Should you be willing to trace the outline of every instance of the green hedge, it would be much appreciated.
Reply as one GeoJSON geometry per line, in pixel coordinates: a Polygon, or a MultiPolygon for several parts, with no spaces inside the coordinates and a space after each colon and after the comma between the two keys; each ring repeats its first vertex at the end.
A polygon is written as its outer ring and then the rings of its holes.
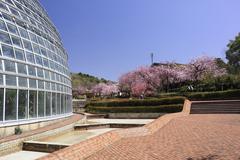
{"type": "Polygon", "coordinates": [[[109,107],[117,107],[134,106],[157,106],[161,105],[178,104],[183,104],[185,97],[180,97],[180,96],[178,97],[163,98],[159,99],[156,98],[152,99],[144,99],[142,100],[138,99],[128,100],[124,100],[120,101],[120,100],[109,101],[91,102],[88,104],[86,105],[90,107],[94,106],[109,107]]]}
{"type": "Polygon", "coordinates": [[[87,106],[86,111],[92,113],[168,113],[181,112],[183,107],[183,104],[172,104],[174,105],[169,105],[151,106],[139,106],[131,107],[133,106],[115,107],[110,107],[98,106],[92,107],[94,106],[88,107],[87,106]]]}
{"type": "Polygon", "coordinates": [[[167,93],[161,93],[155,97],[159,98],[169,98],[173,97],[182,96],[178,93],[180,92],[171,92],[167,93]]]}
{"type": "Polygon", "coordinates": [[[185,95],[188,99],[193,100],[208,100],[225,99],[240,99],[240,90],[229,90],[225,91],[211,92],[201,92],[193,93],[189,93],[185,95]]]}

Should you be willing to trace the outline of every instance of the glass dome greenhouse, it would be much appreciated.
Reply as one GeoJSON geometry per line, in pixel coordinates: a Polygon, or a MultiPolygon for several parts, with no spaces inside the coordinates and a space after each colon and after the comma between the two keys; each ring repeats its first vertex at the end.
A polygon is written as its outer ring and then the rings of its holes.
{"type": "Polygon", "coordinates": [[[27,123],[32,121],[36,121],[54,119],[71,115],[72,111],[72,95],[71,80],[68,65],[68,56],[64,48],[59,34],[44,9],[41,5],[38,0],[0,0],[0,126],[13,123],[27,123]]]}

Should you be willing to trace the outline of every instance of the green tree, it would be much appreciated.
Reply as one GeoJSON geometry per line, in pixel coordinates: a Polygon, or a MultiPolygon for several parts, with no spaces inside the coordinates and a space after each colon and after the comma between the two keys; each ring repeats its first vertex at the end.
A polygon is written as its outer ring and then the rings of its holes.
{"type": "Polygon", "coordinates": [[[228,50],[226,52],[226,57],[228,60],[229,69],[230,73],[237,74],[239,74],[240,70],[240,34],[238,34],[235,38],[235,40],[231,40],[228,45],[227,44],[228,50]]]}
{"type": "Polygon", "coordinates": [[[215,58],[215,61],[218,67],[227,69],[228,67],[228,65],[220,58],[215,58]]]}

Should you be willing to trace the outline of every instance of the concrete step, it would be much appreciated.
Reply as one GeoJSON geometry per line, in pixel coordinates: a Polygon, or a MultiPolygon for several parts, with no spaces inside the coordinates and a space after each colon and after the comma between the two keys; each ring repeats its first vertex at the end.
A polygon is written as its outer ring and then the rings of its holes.
{"type": "Polygon", "coordinates": [[[89,119],[94,119],[103,118],[107,118],[107,114],[85,114],[88,120],[89,119]]]}
{"type": "Polygon", "coordinates": [[[140,127],[145,125],[146,124],[142,124],[128,123],[99,123],[95,124],[78,124],[74,126],[74,129],[77,130],[86,130],[95,129],[110,128],[127,128],[140,127]]]}
{"type": "Polygon", "coordinates": [[[240,114],[240,101],[222,101],[224,102],[216,101],[211,101],[207,102],[193,102],[192,104],[190,113],[193,114],[240,114]]]}
{"type": "Polygon", "coordinates": [[[45,142],[33,141],[26,141],[24,142],[23,143],[23,148],[21,148],[25,151],[30,151],[41,152],[52,153],[56,151],[70,146],[70,144],[66,144],[54,143],[45,142]]]}
{"type": "Polygon", "coordinates": [[[240,104],[238,105],[232,105],[230,104],[226,105],[220,104],[216,104],[212,105],[206,104],[197,105],[193,104],[192,108],[197,107],[203,107],[214,108],[215,107],[220,108],[227,107],[236,108],[240,108],[240,104]]]}
{"type": "Polygon", "coordinates": [[[207,111],[209,112],[203,111],[200,111],[196,112],[190,112],[190,114],[240,114],[240,111],[238,112],[222,111],[207,111]]]}
{"type": "Polygon", "coordinates": [[[191,111],[204,110],[232,110],[233,111],[240,110],[239,108],[195,108],[191,109],[191,111]]]}

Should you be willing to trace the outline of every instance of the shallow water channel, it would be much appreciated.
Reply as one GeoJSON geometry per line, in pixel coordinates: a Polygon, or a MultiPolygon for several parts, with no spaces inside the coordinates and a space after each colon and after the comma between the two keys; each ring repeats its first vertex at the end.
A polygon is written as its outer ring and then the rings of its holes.
{"type": "Polygon", "coordinates": [[[67,132],[67,133],[56,136],[49,137],[42,139],[37,140],[43,142],[48,142],[68,144],[70,145],[78,143],[85,140],[99,135],[105,133],[109,131],[114,130],[114,128],[105,128],[101,129],[94,129],[90,130],[80,131],[74,130],[76,131],[67,132]]]}
{"type": "MultiPolygon", "coordinates": [[[[102,129],[98,129],[79,131],[72,131],[62,134],[55,136],[53,136],[37,140],[31,142],[38,143],[42,143],[57,144],[61,144],[72,145],[88,139],[102,134],[112,130],[114,130],[114,128],[104,128],[102,129]]],[[[41,152],[25,151],[20,151],[1,157],[0,156],[0,160],[14,160],[18,159],[25,160],[33,160],[39,158],[48,154],[48,153],[41,152]]]]}
{"type": "MultiPolygon", "coordinates": [[[[76,130],[70,131],[57,135],[32,141],[28,141],[25,143],[40,144],[47,144],[64,145],[69,146],[80,142],[91,138],[105,133],[114,130],[118,128],[95,128],[97,129],[81,130],[76,130]]],[[[150,119],[123,119],[92,119],[88,121],[83,125],[112,123],[115,124],[146,124],[154,120],[150,119]]],[[[49,154],[50,153],[31,151],[20,151],[1,157],[0,156],[0,160],[14,160],[18,159],[23,160],[33,160],[49,154]]],[[[80,124],[75,124],[78,125],[80,124]]]]}

